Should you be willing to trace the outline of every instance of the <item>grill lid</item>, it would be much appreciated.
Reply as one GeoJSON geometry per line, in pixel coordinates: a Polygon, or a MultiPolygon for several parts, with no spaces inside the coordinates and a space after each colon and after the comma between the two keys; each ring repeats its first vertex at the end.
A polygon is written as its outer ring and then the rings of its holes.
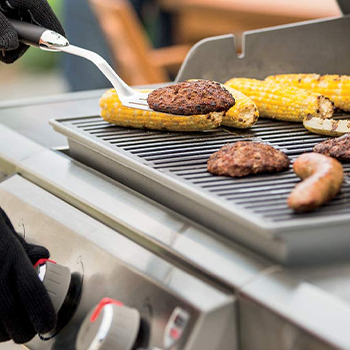
{"type": "MultiPolygon", "coordinates": [[[[227,143],[242,140],[252,140],[267,143],[282,150],[293,160],[302,153],[312,151],[313,146],[327,138],[309,132],[300,124],[261,119],[249,130],[239,131],[235,129],[224,128],[198,133],[170,133],[122,128],[110,124],[97,117],[85,117],[83,118],[62,119],[51,122],[55,129],[68,136],[71,154],[77,159],[146,195],[211,228],[218,233],[234,238],[282,262],[301,262],[339,258],[350,246],[350,235],[347,228],[350,223],[350,180],[346,178],[340,194],[329,203],[312,213],[295,214],[286,206],[286,200],[290,192],[299,181],[291,168],[285,172],[236,178],[212,175],[206,171],[206,162],[210,155],[227,143]],[[334,246],[334,254],[328,253],[334,246]]],[[[350,164],[343,164],[346,175],[350,173],[350,164]]]]}

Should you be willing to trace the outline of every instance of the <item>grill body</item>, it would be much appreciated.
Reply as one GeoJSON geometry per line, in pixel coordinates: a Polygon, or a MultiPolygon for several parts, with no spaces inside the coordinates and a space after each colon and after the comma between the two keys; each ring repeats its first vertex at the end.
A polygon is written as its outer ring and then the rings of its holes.
{"type": "Polygon", "coordinates": [[[141,316],[141,327],[139,333],[138,348],[164,347],[165,328],[175,308],[179,307],[188,313],[189,320],[179,341],[174,342],[173,349],[195,350],[206,349],[217,349],[237,350],[237,340],[235,322],[235,300],[233,296],[222,292],[170,264],[111,229],[78,210],[17,174],[0,183],[0,203],[20,233],[26,233],[26,238],[50,248],[51,258],[70,268],[73,273],[81,276],[75,289],[79,290],[80,296],[76,305],[70,307],[73,316],[66,326],[55,336],[44,340],[36,337],[25,346],[31,350],[76,350],[75,339],[80,326],[88,313],[103,297],[110,297],[138,310],[141,316]],[[221,331],[213,334],[209,331],[215,327],[221,331]],[[191,288],[182,288],[189,284],[191,288]]]}
{"type": "MultiPolygon", "coordinates": [[[[67,141],[47,127],[46,119],[70,115],[85,116],[98,113],[98,98],[102,92],[75,94],[15,107],[1,105],[0,121],[26,137],[0,125],[0,177],[14,175],[0,184],[0,201],[15,223],[24,219],[28,234],[50,249],[53,255],[74,271],[78,261],[85,262],[85,275],[82,302],[72,321],[56,339],[44,343],[36,339],[28,347],[34,350],[74,348],[74,336],[84,315],[99,298],[106,295],[118,298],[144,312],[149,300],[154,301],[155,316],[149,346],[162,346],[163,327],[173,307],[179,303],[193,312],[191,327],[178,349],[232,349],[236,347],[244,349],[349,349],[349,333],[347,327],[350,311],[349,262],[292,268],[282,267],[226,239],[224,235],[283,263],[298,263],[342,259],[349,249],[348,186],[346,182],[339,196],[317,212],[295,216],[285,206],[286,195],[298,180],[292,172],[239,179],[213,177],[204,170],[207,157],[226,143],[238,140],[254,140],[266,142],[283,150],[293,159],[325,138],[310,134],[299,125],[260,120],[251,131],[239,132],[227,129],[195,134],[170,134],[117,128],[96,117],[61,119],[52,122],[55,128],[68,137],[70,148],[64,154],[50,150],[56,140],[61,147],[67,141]],[[171,210],[104,176],[101,172],[176,210],[171,210]],[[210,324],[222,329],[223,338],[210,346],[214,339],[210,324]],[[84,163],[100,171],[88,169],[84,163]],[[179,212],[195,220],[185,219],[179,212]],[[211,231],[196,223],[211,227],[211,231]],[[84,257],[77,261],[78,253],[84,257]]],[[[326,73],[349,73],[349,66],[344,58],[349,56],[350,47],[344,39],[349,32],[349,21],[345,17],[337,20],[315,21],[298,28],[294,26],[246,34],[244,56],[238,57],[234,50],[232,36],[207,41],[195,47],[186,60],[178,78],[199,77],[225,80],[226,74],[240,76],[263,77],[271,72],[307,72],[313,70],[326,73]]]]}
{"type": "MultiPolygon", "coordinates": [[[[291,169],[285,172],[240,178],[220,177],[207,173],[206,162],[210,155],[226,143],[242,140],[252,140],[267,143],[284,151],[292,160],[302,153],[312,151],[313,146],[326,138],[319,135],[309,133],[302,125],[261,119],[250,131],[239,131],[227,128],[202,133],[182,134],[120,128],[102,121],[99,117],[82,118],[62,119],[52,122],[54,128],[68,137],[71,156],[159,202],[212,229],[216,233],[225,235],[242,243],[280,262],[288,264],[297,264],[345,258],[350,247],[350,240],[348,233],[350,206],[349,196],[350,192],[349,181],[347,177],[340,194],[331,202],[312,213],[295,214],[286,206],[286,200],[290,192],[299,181],[291,169]]],[[[349,165],[344,165],[346,174],[350,169],[349,165]]]]}
{"type": "MultiPolygon", "coordinates": [[[[128,304],[128,291],[121,286],[115,285],[113,268],[123,264],[118,256],[110,256],[108,252],[113,249],[120,251],[123,257],[130,257],[125,262],[126,279],[140,273],[143,281],[144,272],[137,272],[132,266],[143,262],[118,243],[105,242],[107,231],[116,242],[121,240],[119,232],[170,264],[190,272],[200,280],[231,295],[235,296],[239,306],[237,311],[230,314],[240,324],[235,334],[236,323],[233,319],[225,321],[229,328],[223,340],[230,349],[237,335],[239,348],[290,349],[291,344],[307,349],[348,349],[350,344],[347,323],[349,316],[350,267],[348,263],[283,268],[239,245],[230,242],[219,232],[215,233],[119,183],[71,158],[67,148],[62,151],[49,149],[58,143],[64,146],[67,139],[48,127],[47,132],[40,132],[50,116],[87,115],[97,103],[101,92],[80,94],[81,100],[74,93],[23,107],[19,106],[1,108],[0,119],[3,124],[10,125],[15,131],[0,124],[0,177],[17,173],[29,182],[28,186],[19,186],[19,182],[2,181],[2,193],[0,203],[7,211],[15,225],[24,220],[27,235],[48,247],[54,258],[75,271],[77,256],[69,252],[83,252],[89,267],[87,273],[100,275],[99,268],[105,266],[102,262],[110,260],[113,265],[103,272],[110,295],[118,298],[124,289],[122,301],[128,304]],[[29,191],[33,184],[60,200],[62,205],[49,205],[47,196],[33,195],[39,191],[29,191]],[[96,251],[97,246],[103,248],[98,255],[89,256],[91,251],[96,251]],[[32,206],[36,201],[35,208],[23,211],[24,205],[32,206]],[[71,212],[74,208],[82,212],[77,216],[71,212]],[[51,217],[56,217],[54,227],[51,217]],[[63,224],[68,227],[62,231],[63,224]],[[35,117],[35,124],[30,118],[35,117]],[[69,227],[75,227],[74,232],[69,227]]],[[[60,338],[62,346],[48,342],[31,344],[32,349],[68,349],[68,342],[74,343],[74,337],[67,337],[68,332],[74,335],[81,319],[92,305],[87,298],[82,307],[60,338]]],[[[126,157],[120,164],[116,163],[116,171],[123,173],[126,167],[131,174],[130,158],[126,157]]],[[[84,291],[97,298],[106,293],[93,294],[94,285],[87,283],[84,291]]],[[[149,166],[141,163],[139,176],[144,182],[148,181],[143,173],[149,166]]],[[[168,274],[164,274],[155,289],[164,284],[169,287],[168,274]]],[[[194,290],[191,284],[182,283],[178,286],[183,292],[194,290]]],[[[93,145],[94,151],[102,158],[102,146],[93,145]]],[[[214,311],[214,322],[220,322],[224,319],[214,311]]],[[[195,305],[199,297],[208,295],[200,291],[195,296],[195,305]]],[[[258,237],[255,231],[249,235],[255,241],[258,237]]],[[[224,350],[225,345],[221,344],[216,348],[224,350]]],[[[113,164],[113,158],[108,158],[108,163],[113,164]]],[[[159,259],[155,265],[159,271],[159,259]]],[[[155,327],[164,324],[157,321],[155,327]]]]}

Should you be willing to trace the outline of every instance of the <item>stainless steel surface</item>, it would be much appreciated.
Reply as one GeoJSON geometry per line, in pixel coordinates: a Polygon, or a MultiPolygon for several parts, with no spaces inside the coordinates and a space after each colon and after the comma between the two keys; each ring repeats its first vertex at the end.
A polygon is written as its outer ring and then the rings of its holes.
{"type": "MultiPolygon", "coordinates": [[[[54,96],[11,101],[9,102],[0,102],[0,123],[7,126],[39,144],[49,148],[59,147],[67,145],[67,139],[52,129],[48,122],[52,118],[64,116],[84,116],[88,114],[97,115],[100,113],[99,100],[101,96],[106,90],[104,89],[91,91],[70,93],[54,96]]],[[[142,86],[142,88],[154,88],[154,85],[142,86]]]]}
{"type": "MultiPolygon", "coordinates": [[[[240,325],[241,335],[241,349],[250,350],[262,349],[275,350],[285,349],[292,350],[330,350],[335,348],[331,344],[327,344],[316,337],[311,337],[302,329],[297,327],[291,323],[285,323],[281,317],[276,313],[272,313],[247,298],[240,298],[240,308],[242,317],[240,325]]],[[[320,309],[320,318],[324,314],[320,309]]],[[[343,345],[348,349],[348,344],[343,345]]]]}
{"type": "Polygon", "coordinates": [[[50,30],[46,30],[42,35],[39,42],[39,47],[41,50],[48,51],[59,51],[63,48],[69,46],[69,41],[63,36],[58,33],[55,32],[50,30]]]}
{"type": "Polygon", "coordinates": [[[104,297],[111,297],[139,310],[144,323],[142,346],[162,347],[164,328],[174,308],[179,306],[187,311],[191,317],[184,334],[174,349],[205,349],[205,343],[208,349],[236,349],[236,320],[235,299],[233,295],[222,292],[167,262],[127,239],[115,231],[100,223],[37,186],[19,176],[14,176],[0,184],[0,204],[8,214],[13,223],[21,222],[25,227],[26,237],[45,246],[50,250],[52,258],[70,268],[72,272],[82,275],[82,292],[80,301],[72,319],[66,327],[54,338],[42,341],[38,337],[26,345],[29,349],[36,350],[74,349],[75,339],[78,328],[88,311],[104,297]],[[216,332],[207,331],[216,328],[216,332]]]}
{"type": "MultiPolygon", "coordinates": [[[[50,114],[55,112],[55,107],[54,109],[48,108],[54,104],[62,104],[62,110],[56,111],[59,113],[65,112],[67,115],[69,111],[66,106],[66,103],[74,102],[75,107],[78,100],[79,101],[85,101],[94,102],[95,107],[99,107],[97,102],[105,90],[106,89],[100,89],[96,90],[87,91],[79,92],[72,92],[55,95],[25,98],[13,99],[9,101],[0,101],[0,109],[2,110],[2,114],[7,113],[3,110],[13,110],[19,108],[28,108],[31,106],[37,108],[44,105],[46,106],[46,113],[48,109],[50,114]]],[[[6,119],[0,121],[6,125],[6,119]]],[[[46,116],[42,115],[40,117],[44,118],[46,116]]],[[[44,121],[42,118],[42,123],[44,121]]],[[[90,109],[92,105],[91,103],[90,109]]]]}
{"type": "MultiPolygon", "coordinates": [[[[269,349],[268,344],[274,349],[280,347],[271,345],[274,341],[288,349],[295,349],[291,344],[296,343],[299,337],[300,342],[299,347],[294,345],[296,349],[316,349],[333,349],[350,349],[347,327],[347,315],[350,304],[337,296],[336,283],[327,292],[310,283],[306,280],[290,279],[291,270],[281,270],[276,272],[271,276],[261,276],[245,287],[243,291],[247,298],[243,297],[239,298],[240,311],[243,319],[242,324],[246,325],[242,335],[245,343],[250,344],[249,349],[255,349],[258,342],[260,330],[267,335],[260,342],[269,349]],[[287,324],[282,321],[280,312],[281,306],[289,303],[288,318],[291,322],[287,324]],[[263,305],[265,297],[272,292],[275,296],[274,300],[270,299],[270,306],[274,311],[272,315],[263,305]],[[263,304],[251,302],[251,294],[260,294],[258,298],[263,304]],[[324,319],[333,320],[325,327],[324,319]],[[303,327],[294,328],[302,320],[303,327]],[[287,291],[279,286],[288,284],[287,291]],[[314,323],[314,318],[318,318],[318,323],[314,323]],[[291,331],[283,336],[284,331],[291,331]],[[303,333],[307,328],[308,334],[303,333]],[[248,323],[252,328],[247,328],[248,323]],[[285,275],[287,271],[289,276],[285,275]]],[[[318,266],[318,271],[321,275],[323,266],[318,266]]],[[[304,269],[300,268],[299,273],[304,269]]]]}
{"type": "Polygon", "coordinates": [[[147,101],[148,93],[139,92],[135,90],[129,86],[122,80],[108,63],[106,60],[96,53],[73,45],[68,45],[70,46],[60,48],[60,51],[75,55],[89,60],[96,65],[96,66],[105,76],[111,83],[117,92],[119,98],[121,102],[124,106],[132,108],[136,108],[148,111],[152,111],[151,110],[148,105],[147,101]]]}
{"type": "Polygon", "coordinates": [[[243,285],[255,275],[271,265],[271,262],[255,255],[231,242],[229,242],[206,229],[128,188],[94,171],[64,155],[52,151],[41,146],[10,129],[0,125],[0,169],[8,174],[18,173],[67,202],[119,231],[141,244],[146,244],[149,248],[156,249],[157,253],[169,257],[175,254],[175,258],[181,258],[188,262],[188,266],[197,266],[211,274],[215,266],[215,278],[224,282],[228,277],[233,279],[232,283],[238,287],[243,285]],[[20,148],[15,146],[21,144],[20,148]],[[208,250],[211,254],[207,255],[208,250]]]}
{"type": "Polygon", "coordinates": [[[346,74],[350,74],[350,66],[345,58],[350,56],[350,42],[344,40],[350,30],[350,16],[344,16],[339,18],[316,20],[245,32],[242,39],[242,54],[238,55],[235,48],[235,40],[234,35],[226,35],[205,39],[196,44],[189,52],[176,78],[176,82],[192,78],[209,79],[224,82],[233,77],[247,77],[260,79],[272,74],[295,73],[346,74]]]}
{"type": "Polygon", "coordinates": [[[98,114],[100,110],[98,102],[99,98],[103,92],[100,90],[87,93],[73,93],[41,99],[38,105],[38,99],[29,99],[22,102],[17,101],[8,103],[0,103],[0,123],[10,128],[41,145],[50,148],[68,145],[66,138],[54,131],[47,121],[53,117],[59,117],[63,114],[73,116],[83,116],[88,111],[94,114],[98,114]]]}
{"type": "MultiPolygon", "coordinates": [[[[341,194],[328,204],[313,213],[295,214],[287,206],[287,198],[291,190],[300,180],[291,169],[277,174],[262,175],[258,177],[236,178],[214,176],[207,172],[206,165],[208,157],[226,143],[241,140],[251,140],[262,141],[282,150],[293,160],[303,152],[312,151],[313,146],[326,138],[307,131],[302,125],[261,119],[249,130],[241,131],[223,128],[205,133],[168,133],[121,128],[110,124],[97,117],[87,117],[57,120],[51,122],[55,129],[68,137],[70,146],[70,154],[76,159],[96,169],[180,213],[210,228],[219,234],[223,234],[240,242],[280,262],[289,264],[312,263],[319,261],[347,259],[350,243],[347,228],[350,222],[350,187],[347,181],[343,185],[341,194]]],[[[350,172],[350,165],[344,164],[345,171],[350,172]]]]}
{"type": "MultiPolygon", "coordinates": [[[[338,297],[345,295],[342,289],[350,278],[350,270],[344,262],[334,271],[342,271],[342,278],[335,280],[327,266],[316,266],[312,275],[305,269],[301,268],[292,270],[275,266],[270,262],[194,223],[137,193],[63,155],[56,153],[36,144],[12,130],[0,125],[0,168],[7,173],[19,172],[26,178],[88,214],[159,255],[194,273],[202,279],[221,286],[225,290],[232,290],[239,300],[246,297],[263,312],[269,313],[272,320],[276,314],[285,326],[293,325],[299,330],[303,330],[310,341],[316,339],[323,344],[330,344],[335,349],[349,349],[350,336],[344,329],[350,316],[350,308],[349,301],[338,297]],[[320,315],[320,310],[325,310],[322,317],[320,315]],[[323,283],[316,283],[317,278],[323,283]],[[20,148],[15,146],[21,144],[20,148]]],[[[246,338],[246,348],[251,349],[260,341],[252,328],[245,329],[251,336],[246,338]]],[[[276,337],[280,349],[290,349],[289,344],[276,337]]],[[[48,234],[43,243],[56,242],[55,237],[48,234]]],[[[277,324],[271,321],[271,332],[278,331],[277,324]]],[[[237,318],[240,324],[245,311],[239,311],[237,318]]],[[[71,218],[64,215],[59,218],[64,223],[71,218]]],[[[72,254],[76,247],[70,247],[66,254],[72,254]]],[[[22,209],[18,207],[17,213],[18,217],[22,209]]],[[[99,240],[101,235],[94,239],[99,240]]]]}

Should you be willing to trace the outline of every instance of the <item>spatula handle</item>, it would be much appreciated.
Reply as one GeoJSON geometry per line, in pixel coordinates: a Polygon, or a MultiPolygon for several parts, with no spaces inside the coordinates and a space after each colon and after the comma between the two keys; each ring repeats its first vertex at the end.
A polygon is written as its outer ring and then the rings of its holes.
{"type": "Polygon", "coordinates": [[[45,28],[30,24],[29,23],[17,20],[10,20],[10,22],[17,32],[19,37],[20,41],[25,43],[29,45],[39,47],[40,40],[42,36],[42,35],[47,29],[45,28]]]}
{"type": "Polygon", "coordinates": [[[26,22],[10,19],[10,22],[17,32],[20,41],[28,45],[38,47],[43,50],[48,51],[58,51],[62,47],[70,46],[68,40],[63,36],[55,32],[39,26],[26,22]]]}

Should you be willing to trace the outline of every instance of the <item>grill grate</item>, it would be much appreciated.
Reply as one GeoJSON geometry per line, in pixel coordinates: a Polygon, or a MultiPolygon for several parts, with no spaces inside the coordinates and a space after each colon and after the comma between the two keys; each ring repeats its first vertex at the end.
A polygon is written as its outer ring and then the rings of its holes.
{"type": "MultiPolygon", "coordinates": [[[[290,158],[292,162],[302,153],[312,151],[314,145],[326,139],[326,137],[310,133],[300,124],[261,119],[250,130],[237,130],[230,128],[221,128],[205,132],[189,133],[172,133],[122,128],[108,123],[99,117],[77,117],[51,121],[55,129],[68,137],[72,157],[159,202],[220,234],[244,244],[284,264],[304,263],[348,259],[348,252],[350,248],[350,237],[348,228],[350,224],[350,164],[343,164],[346,177],[340,194],[329,203],[311,213],[295,214],[286,206],[287,196],[299,181],[292,169],[276,174],[265,174],[241,178],[221,177],[210,174],[206,169],[206,162],[211,154],[227,143],[242,140],[253,140],[267,143],[284,151],[290,158]]],[[[340,120],[347,115],[337,115],[340,120]]]]}
{"type": "MultiPolygon", "coordinates": [[[[312,213],[295,214],[286,206],[286,200],[290,192],[299,181],[291,169],[282,173],[253,176],[242,178],[218,177],[206,172],[206,162],[210,155],[227,143],[242,140],[253,140],[267,143],[284,151],[292,161],[300,154],[311,151],[314,145],[326,139],[326,137],[310,133],[300,124],[260,119],[252,129],[243,131],[225,128],[198,133],[167,133],[159,131],[150,131],[122,128],[109,124],[98,117],[92,117],[70,122],[72,126],[80,132],[101,142],[125,151],[142,159],[143,163],[168,175],[174,177],[223,201],[223,205],[235,204],[241,206],[245,211],[268,221],[279,222],[289,220],[299,220],[320,215],[324,216],[350,213],[350,181],[346,179],[341,192],[334,200],[312,213]]],[[[346,174],[350,175],[350,165],[343,163],[346,174]]],[[[339,115],[341,120],[346,115],[339,115]]]]}

